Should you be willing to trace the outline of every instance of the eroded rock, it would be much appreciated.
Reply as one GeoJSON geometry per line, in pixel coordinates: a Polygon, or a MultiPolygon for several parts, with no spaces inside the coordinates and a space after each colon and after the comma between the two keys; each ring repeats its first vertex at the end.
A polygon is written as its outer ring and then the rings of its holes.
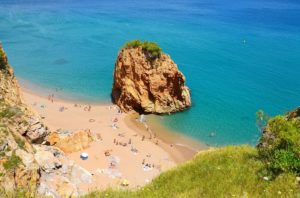
{"type": "Polygon", "coordinates": [[[134,110],[134,111],[146,113],[156,113],[160,114],[181,111],[191,106],[191,101],[189,89],[185,84],[185,77],[178,69],[177,65],[172,60],[169,55],[163,53],[155,59],[149,60],[147,53],[145,53],[141,47],[137,47],[133,48],[124,48],[120,51],[115,64],[114,77],[114,82],[112,92],[113,101],[120,107],[122,111],[126,112],[134,110]]]}
{"type": "Polygon", "coordinates": [[[50,145],[54,145],[58,148],[59,148],[66,153],[70,153],[82,150],[88,147],[93,140],[91,133],[88,131],[66,132],[64,131],[56,131],[58,132],[54,132],[47,136],[47,141],[50,145]]]}

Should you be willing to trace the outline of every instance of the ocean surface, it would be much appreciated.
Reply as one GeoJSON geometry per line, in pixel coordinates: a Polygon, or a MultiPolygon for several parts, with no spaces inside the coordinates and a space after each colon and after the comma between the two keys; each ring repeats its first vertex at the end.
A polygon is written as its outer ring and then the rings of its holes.
{"type": "Polygon", "coordinates": [[[156,41],[173,59],[187,78],[187,85],[191,88],[193,105],[188,111],[158,118],[160,122],[167,127],[214,146],[246,143],[254,145],[257,141],[260,134],[255,124],[255,112],[261,108],[270,115],[283,113],[300,105],[300,0],[150,0],[0,0],[0,38],[8,54],[10,63],[14,67],[17,77],[51,90],[63,92],[71,98],[89,102],[109,102],[114,64],[118,51],[126,41],[133,39],[156,41]],[[209,137],[212,132],[215,136],[209,137]]]}

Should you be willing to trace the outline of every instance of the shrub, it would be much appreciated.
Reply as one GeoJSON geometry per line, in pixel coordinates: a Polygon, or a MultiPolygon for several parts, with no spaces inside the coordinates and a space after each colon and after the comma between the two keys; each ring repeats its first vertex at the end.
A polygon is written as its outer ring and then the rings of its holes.
{"type": "Polygon", "coordinates": [[[22,162],[22,159],[15,154],[15,152],[13,152],[10,158],[5,162],[3,164],[4,169],[8,171],[15,171],[16,167],[17,169],[22,162]]]}
{"type": "Polygon", "coordinates": [[[152,57],[149,58],[154,59],[160,56],[161,55],[161,51],[162,51],[160,47],[159,47],[157,43],[145,41],[142,46],[142,49],[150,54],[152,57]]]}
{"type": "Polygon", "coordinates": [[[14,137],[16,142],[21,149],[25,150],[25,141],[19,137],[16,136],[14,137]]]}
{"type": "Polygon", "coordinates": [[[6,65],[4,58],[4,53],[2,49],[0,47],[0,69],[4,69],[5,67],[5,63],[6,65]]]}
{"type": "Polygon", "coordinates": [[[138,40],[134,40],[130,41],[125,44],[125,48],[134,48],[142,46],[143,42],[142,44],[142,41],[138,40]]]}
{"type": "Polygon", "coordinates": [[[300,120],[298,119],[287,120],[284,116],[278,116],[277,117],[270,119],[264,131],[264,133],[260,140],[258,147],[259,153],[261,158],[266,162],[267,166],[273,173],[277,174],[283,172],[291,172],[300,173],[300,120]]]}
{"type": "Polygon", "coordinates": [[[146,54],[148,59],[154,60],[155,59],[161,56],[162,50],[157,43],[153,42],[145,41],[143,42],[139,40],[132,40],[125,44],[125,48],[134,48],[141,47],[142,49],[146,54]]]}
{"type": "Polygon", "coordinates": [[[6,107],[3,109],[1,109],[0,114],[0,119],[5,118],[9,119],[15,116],[19,116],[22,115],[22,111],[17,107],[6,107]]]}

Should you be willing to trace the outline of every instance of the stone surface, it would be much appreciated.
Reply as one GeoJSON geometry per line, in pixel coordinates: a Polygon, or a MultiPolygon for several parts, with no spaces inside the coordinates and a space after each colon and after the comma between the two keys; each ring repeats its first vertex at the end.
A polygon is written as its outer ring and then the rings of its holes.
{"type": "Polygon", "coordinates": [[[134,111],[146,113],[156,113],[160,114],[181,111],[191,106],[191,101],[189,89],[185,85],[185,77],[178,69],[176,64],[171,59],[169,55],[162,53],[160,57],[155,59],[156,60],[149,61],[140,47],[135,48],[123,49],[120,51],[115,64],[114,77],[114,82],[112,92],[112,97],[115,103],[120,107],[122,111],[126,112],[134,110],[134,111]]]}
{"type": "Polygon", "coordinates": [[[296,109],[292,111],[287,114],[287,119],[290,120],[295,118],[299,118],[300,116],[300,107],[296,108],[296,109]]]}
{"type": "Polygon", "coordinates": [[[89,131],[85,131],[69,132],[67,133],[63,131],[58,131],[52,133],[48,135],[47,140],[47,141],[50,145],[54,145],[58,148],[59,148],[66,153],[70,153],[82,150],[88,147],[93,140],[91,133],[89,131]]]}
{"type": "Polygon", "coordinates": [[[45,195],[50,195],[54,197],[63,197],[78,196],[80,193],[79,188],[81,184],[85,183],[91,183],[93,178],[91,174],[86,170],[76,164],[71,160],[68,159],[63,152],[56,148],[51,146],[36,145],[35,147],[36,151],[35,158],[41,168],[40,175],[41,173],[40,184],[38,190],[39,193],[45,195]]]}

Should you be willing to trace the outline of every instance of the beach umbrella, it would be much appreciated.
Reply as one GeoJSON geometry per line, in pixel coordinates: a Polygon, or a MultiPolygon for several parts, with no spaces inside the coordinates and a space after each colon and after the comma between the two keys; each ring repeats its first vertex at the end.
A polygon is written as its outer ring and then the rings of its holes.
{"type": "Polygon", "coordinates": [[[88,158],[88,153],[82,153],[81,152],[80,157],[82,160],[87,160],[88,158]]]}

